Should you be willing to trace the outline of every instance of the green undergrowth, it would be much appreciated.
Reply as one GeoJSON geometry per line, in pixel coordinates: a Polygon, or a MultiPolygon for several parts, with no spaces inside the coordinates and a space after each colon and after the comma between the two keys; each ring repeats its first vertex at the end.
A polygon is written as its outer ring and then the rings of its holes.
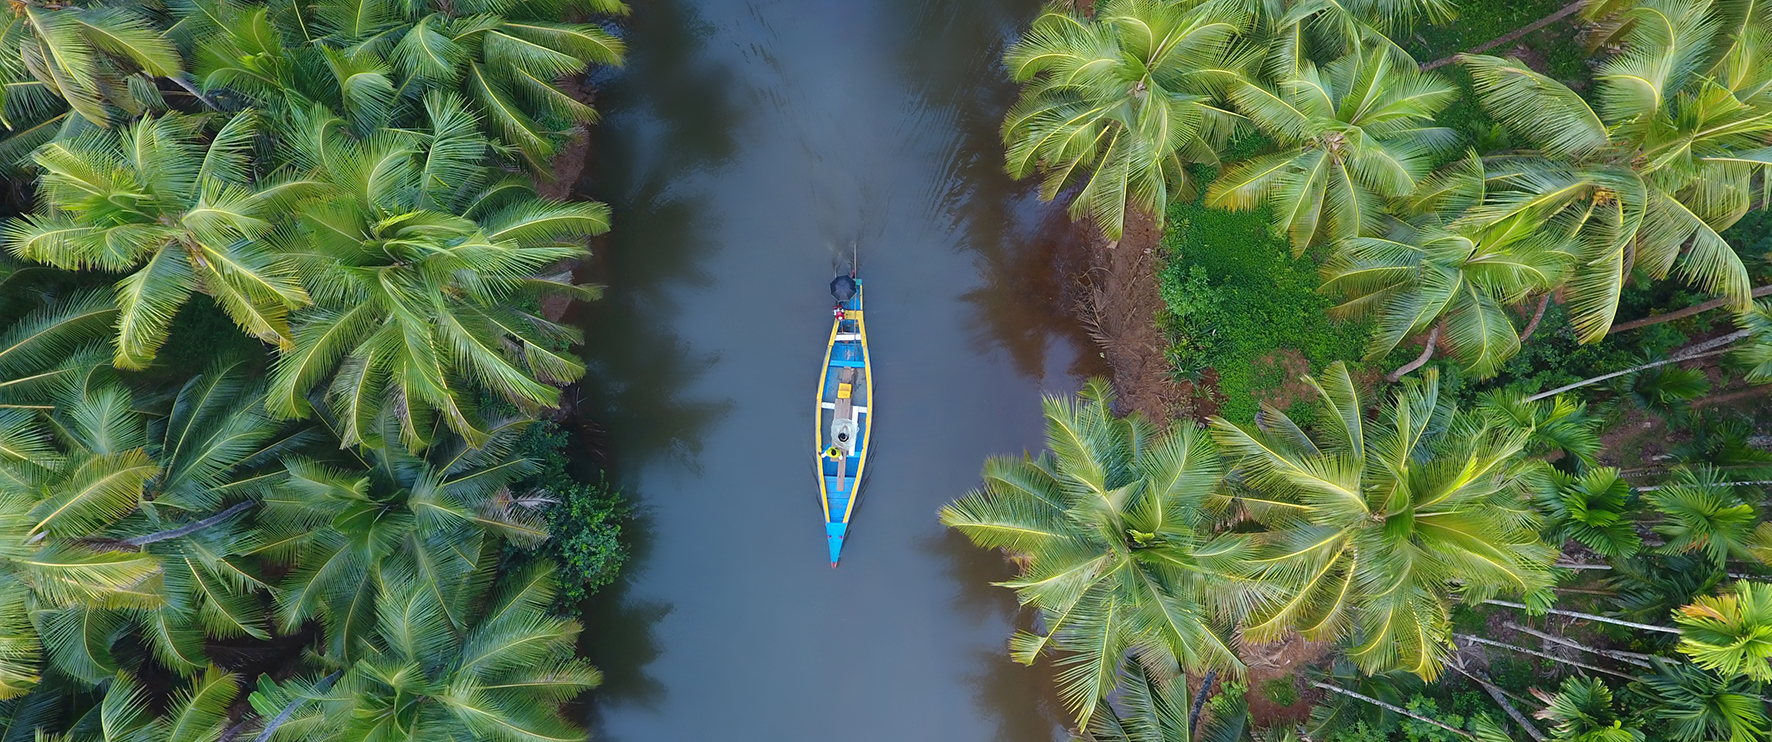
{"type": "Polygon", "coordinates": [[[628,558],[628,547],[623,538],[623,528],[632,518],[632,508],[621,491],[608,483],[601,473],[592,476],[573,470],[574,442],[570,434],[553,420],[540,420],[526,429],[517,444],[518,453],[541,463],[541,472],[520,485],[552,501],[545,509],[549,538],[532,552],[522,552],[518,559],[545,555],[557,564],[556,580],[559,586],[555,609],[576,616],[582,601],[613,581],[628,558]]]}
{"type": "Polygon", "coordinates": [[[1285,240],[1272,234],[1269,211],[1229,212],[1194,202],[1172,204],[1168,210],[1164,243],[1166,264],[1160,275],[1162,295],[1170,310],[1164,320],[1172,342],[1168,354],[1177,375],[1198,381],[1207,369],[1216,369],[1219,414],[1234,421],[1249,421],[1259,406],[1256,395],[1274,390],[1294,379],[1290,369],[1275,356],[1284,351],[1298,351],[1316,372],[1337,360],[1358,362],[1367,336],[1364,323],[1334,321],[1325,311],[1335,303],[1316,291],[1320,283],[1315,255],[1294,259],[1285,240]]]}
{"type": "MultiPolygon", "coordinates": [[[[1391,36],[1421,63],[1426,64],[1478,46],[1524,27],[1556,12],[1567,4],[1566,0],[1455,0],[1452,4],[1457,15],[1453,21],[1435,25],[1421,24],[1391,36]]],[[[1578,17],[1567,17],[1516,40],[1483,53],[1505,57],[1522,48],[1529,62],[1551,76],[1572,84],[1589,76],[1587,50],[1576,37],[1578,17]]],[[[1439,68],[1450,71],[1454,64],[1439,68]]]]}

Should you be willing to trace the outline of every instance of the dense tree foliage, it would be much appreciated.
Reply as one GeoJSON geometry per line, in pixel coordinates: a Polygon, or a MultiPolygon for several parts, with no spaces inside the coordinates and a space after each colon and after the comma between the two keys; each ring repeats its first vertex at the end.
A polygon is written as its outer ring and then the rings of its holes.
{"type": "Polygon", "coordinates": [[[1221,365],[1258,360],[1225,332],[1270,332],[1320,308],[1370,334],[1362,369],[1343,366],[1360,352],[1313,352],[1326,338],[1266,338],[1261,363],[1297,348],[1320,373],[1277,380],[1259,403],[1197,392],[1192,411],[1224,409],[1196,445],[1216,458],[1183,488],[1158,488],[1136,463],[1195,433],[1182,421],[1167,438],[1136,414],[1117,421],[1094,384],[1081,403],[1048,401],[1049,454],[988,464],[985,487],[943,510],[943,520],[981,545],[1009,552],[1020,575],[1004,583],[1040,612],[1035,633],[1010,642],[1020,662],[1051,658],[1083,739],[1196,739],[1185,690],[1202,669],[1239,675],[1277,646],[1304,653],[1299,637],[1333,647],[1293,679],[1316,710],[1297,728],[1291,711],[1211,739],[1458,740],[1761,742],[1772,737],[1764,703],[1772,673],[1772,525],[1765,516],[1766,414],[1728,405],[1767,380],[1772,349],[1760,256],[1751,252],[1772,173],[1772,7],[1729,0],[1598,0],[1539,11],[1549,16],[1478,50],[1422,65],[1405,50],[1433,46],[1417,33],[1485,3],[1166,1],[1055,6],[1005,56],[1024,94],[1002,128],[1011,175],[1044,175],[1043,191],[1118,240],[1129,213],[1142,212],[1183,233],[1163,282],[1178,369],[1200,390],[1249,370],[1221,365]],[[1176,603],[1177,593],[1117,589],[1148,558],[1206,585],[1186,594],[1191,615],[1210,619],[1192,648],[1227,646],[1230,663],[1148,649],[1174,640],[1131,619],[1176,603]],[[1577,12],[1588,63],[1558,66],[1505,45],[1577,12]],[[1276,258],[1197,254],[1252,237],[1276,258]],[[1198,40],[1198,54],[1146,55],[1157,39],[1198,40]],[[1321,279],[1292,292],[1286,254],[1321,279]],[[1635,440],[1623,424],[1665,431],[1668,441],[1635,440]],[[1549,668],[1530,678],[1512,670],[1521,661],[1549,668]],[[1606,337],[1635,329],[1626,352],[1606,337]],[[1313,286],[1328,297],[1321,306],[1300,300],[1313,286]],[[1622,306],[1651,317],[1619,324],[1622,306]]]}
{"type": "MultiPolygon", "coordinates": [[[[549,508],[592,491],[603,509],[619,513],[618,499],[535,457],[561,455],[565,440],[526,435],[584,369],[568,349],[583,338],[542,308],[544,298],[594,299],[570,274],[589,237],[610,228],[604,204],[543,199],[531,184],[575,128],[596,119],[577,81],[590,64],[620,64],[623,43],[602,25],[561,19],[625,13],[621,3],[192,2],[161,5],[15,2],[0,37],[2,156],[35,194],[5,226],[0,305],[0,730],[46,740],[526,740],[583,737],[561,707],[601,677],[575,653],[578,627],[557,602],[549,508]],[[214,360],[198,369],[162,350],[205,343],[214,360]],[[241,338],[192,336],[231,323],[241,338]]],[[[577,597],[607,581],[622,548],[608,537],[561,577],[577,597]]]]}

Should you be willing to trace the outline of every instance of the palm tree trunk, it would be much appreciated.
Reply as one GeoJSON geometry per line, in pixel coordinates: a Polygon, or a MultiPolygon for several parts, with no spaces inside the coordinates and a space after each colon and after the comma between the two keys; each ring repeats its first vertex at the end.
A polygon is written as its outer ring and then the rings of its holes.
{"type": "Polygon", "coordinates": [[[177,528],[128,539],[123,542],[129,545],[138,547],[164,540],[185,536],[225,521],[255,505],[256,501],[249,500],[234,505],[219,513],[195,522],[177,528]]]}
{"type": "Polygon", "coordinates": [[[1543,318],[1552,297],[1552,292],[1547,291],[1541,299],[1531,319],[1519,336],[1519,341],[1522,345],[1533,335],[1543,318]]]}
{"type": "Polygon", "coordinates": [[[1316,680],[1310,680],[1309,683],[1314,687],[1360,700],[1409,718],[1429,724],[1468,739],[1476,739],[1475,735],[1442,722],[1413,712],[1390,703],[1350,690],[1316,680]]]}
{"type": "Polygon", "coordinates": [[[1188,725],[1190,740],[1194,735],[1204,704],[1216,679],[1216,670],[1209,670],[1204,677],[1200,687],[1193,700],[1189,716],[1188,725]]]}
{"type": "Polygon", "coordinates": [[[167,78],[173,82],[179,87],[212,110],[219,110],[216,104],[199,90],[181,73],[172,75],[167,78]]]}
{"type": "Polygon", "coordinates": [[[1608,674],[1628,679],[1636,679],[1629,674],[1559,657],[1543,652],[1519,646],[1464,634],[1453,634],[1457,638],[1472,643],[1504,649],[1538,657],[1585,670],[1608,674]]]}
{"type": "Polygon", "coordinates": [[[1546,742],[1546,736],[1522,714],[1513,704],[1502,689],[1496,686],[1480,673],[1468,670],[1460,665],[1453,665],[1454,669],[1472,680],[1485,690],[1516,724],[1522,728],[1535,742],[1546,742]]]}
{"type": "Polygon", "coordinates": [[[1445,324],[1443,320],[1434,326],[1427,337],[1423,351],[1417,358],[1387,375],[1387,381],[1395,383],[1405,375],[1423,366],[1432,356],[1436,348],[1437,341],[1445,324]]]}
{"type": "Polygon", "coordinates": [[[1564,18],[1574,14],[1582,9],[1588,0],[1575,0],[1557,11],[1533,23],[1461,53],[1430,62],[1420,67],[1424,71],[1431,70],[1449,64],[1464,54],[1479,54],[1514,41],[1564,18]]]}
{"type": "MultiPolygon", "coordinates": [[[[1607,335],[1624,332],[1691,316],[1725,306],[1730,301],[1726,296],[1667,313],[1653,315],[1628,322],[1613,325],[1607,335]]],[[[1772,294],[1772,284],[1754,288],[1751,293],[1752,298],[1759,298],[1772,294]]]]}
{"type": "Polygon", "coordinates": [[[1698,343],[1663,360],[1642,364],[1628,369],[1590,378],[1528,397],[1526,401],[1535,401],[1578,388],[1614,378],[1661,366],[1719,354],[1728,350],[1727,346],[1747,336],[1750,331],[1740,330],[1730,334],[1698,343]]]}
{"type": "Polygon", "coordinates": [[[1502,624],[1506,627],[1538,638],[1545,642],[1556,644],[1605,657],[1625,663],[1647,668],[1653,667],[1644,659],[1647,655],[1608,650],[1588,646],[1567,638],[1543,632],[1509,621],[1502,624]]]}
{"type": "MultiPolygon", "coordinates": [[[[1613,624],[1648,631],[1676,634],[1681,633],[1678,629],[1611,618],[1593,614],[1555,609],[1545,609],[1549,614],[1613,624]]],[[[1487,604],[1526,610],[1531,610],[1529,606],[1519,603],[1493,599],[1482,601],[1487,604]]]]}

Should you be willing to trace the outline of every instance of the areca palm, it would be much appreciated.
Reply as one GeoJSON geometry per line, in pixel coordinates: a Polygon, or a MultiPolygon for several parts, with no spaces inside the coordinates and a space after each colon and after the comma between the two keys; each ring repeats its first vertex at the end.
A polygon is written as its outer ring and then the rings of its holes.
{"type": "Polygon", "coordinates": [[[1098,5],[1093,21],[1057,11],[1043,14],[1005,56],[1012,78],[1024,85],[1020,100],[1008,113],[1002,128],[1009,174],[1018,178],[1042,173],[1041,197],[1050,200],[1068,187],[1081,186],[1068,208],[1072,218],[1090,217],[1110,239],[1120,239],[1129,210],[1138,210],[1160,222],[1169,200],[1185,194],[1189,187],[1186,164],[1217,162],[1216,152],[1228,137],[1233,116],[1212,104],[1213,89],[1234,76],[1227,59],[1231,39],[1248,23],[1247,13],[1221,4],[1164,3],[1153,0],[1109,0],[1098,5]]]}
{"type": "Polygon", "coordinates": [[[360,142],[330,132],[337,120],[320,118],[306,141],[323,143],[307,155],[337,188],[341,197],[309,205],[283,237],[312,290],[316,306],[297,314],[293,347],[279,358],[271,383],[270,410],[282,416],[308,414],[308,391],[323,380],[332,380],[324,394],[339,421],[342,444],[379,446],[383,417],[393,416],[404,444],[417,450],[431,442],[436,418],[476,445],[487,439],[486,423],[473,412],[481,389],[529,411],[554,405],[559,395],[553,384],[573,381],[583,372],[583,364],[560,348],[579,339],[576,329],[545,319],[522,303],[551,294],[590,298],[595,291],[575,285],[553,265],[583,254],[582,238],[608,229],[608,207],[594,202],[561,203],[539,199],[524,183],[486,167],[487,142],[479,135],[472,116],[453,98],[433,95],[426,104],[432,127],[422,136],[387,131],[360,142]]]}
{"type": "Polygon", "coordinates": [[[1467,602],[1510,592],[1536,602],[1548,599],[1554,550],[1539,539],[1526,494],[1533,465],[1521,455],[1527,434],[1457,408],[1441,395],[1436,372],[1409,383],[1370,421],[1346,367],[1338,363],[1312,383],[1320,398],[1319,426],[1313,436],[1276,409],[1264,410],[1260,429],[1246,428],[1216,417],[1211,424],[1221,450],[1238,457],[1234,475],[1244,488],[1236,493],[1262,531],[1243,536],[1255,551],[1244,634],[1254,641],[1269,640],[1295,628],[1309,639],[1352,639],[1351,659],[1369,674],[1401,669],[1432,679],[1452,651],[1449,606],[1454,590],[1467,602]]]}
{"type": "Polygon", "coordinates": [[[499,589],[489,590],[494,578],[484,567],[459,577],[460,606],[447,605],[423,578],[385,565],[373,571],[384,596],[373,616],[376,639],[362,658],[345,665],[335,685],[325,690],[301,681],[276,686],[261,682],[251,701],[263,717],[282,720],[269,738],[281,742],[361,742],[482,739],[531,742],[582,738],[584,733],[560,713],[561,705],[582,691],[599,685],[601,675],[584,660],[573,657],[579,625],[548,613],[555,592],[546,565],[498,578],[499,589]],[[451,614],[465,606],[471,611],[466,622],[451,621],[451,614]]]}
{"type": "Polygon", "coordinates": [[[1644,742],[1645,734],[1633,724],[1628,726],[1613,707],[1613,694],[1606,684],[1598,679],[1570,677],[1564,680],[1559,691],[1555,694],[1533,691],[1546,706],[1533,715],[1555,724],[1552,736],[1553,742],[1644,742]]]}
{"type": "Polygon", "coordinates": [[[1573,457],[1586,466],[1596,466],[1602,443],[1600,437],[1601,421],[1588,414],[1585,404],[1565,394],[1546,399],[1529,400],[1523,393],[1506,390],[1494,390],[1481,396],[1476,411],[1498,426],[1521,431],[1527,435],[1526,454],[1534,456],[1564,455],[1573,457]]]}
{"type": "Polygon", "coordinates": [[[1563,84],[1529,69],[1519,62],[1477,55],[1466,59],[1483,105],[1510,130],[1529,141],[1537,151],[1505,160],[1491,175],[1486,203],[1465,218],[1474,228],[1516,219],[1540,222],[1560,217],[1578,223],[1576,268],[1571,281],[1571,318],[1582,341],[1603,338],[1613,321],[1625,280],[1635,269],[1658,280],[1673,271],[1692,286],[1728,297],[1739,311],[1750,303],[1750,284],[1745,265],[1720,233],[1749,210],[1754,176],[1772,162],[1767,145],[1772,132],[1772,63],[1762,52],[1772,18],[1758,5],[1745,15],[1708,0],[1652,0],[1625,13],[1624,51],[1598,69],[1594,106],[1563,84]]]}
{"type": "Polygon", "coordinates": [[[0,122],[13,129],[16,120],[37,118],[55,107],[58,98],[76,113],[97,126],[108,126],[112,120],[105,103],[116,105],[130,115],[138,115],[151,108],[163,107],[152,78],[180,76],[183,63],[176,49],[135,6],[98,4],[87,7],[75,4],[25,0],[7,4],[0,42],[0,122]]]}
{"type": "Polygon", "coordinates": [[[1635,687],[1648,703],[1648,716],[1658,722],[1670,742],[1764,742],[1768,737],[1768,720],[1758,694],[1758,683],[1743,675],[1726,679],[1694,666],[1651,657],[1653,672],[1641,678],[1640,685],[1635,687]]]}
{"type": "Polygon", "coordinates": [[[1681,629],[1680,652],[1690,657],[1695,664],[1726,677],[1745,676],[1760,682],[1772,681],[1772,585],[1742,581],[1735,583],[1733,591],[1715,596],[1701,596],[1692,604],[1683,607],[1673,616],[1681,629]]]}
{"type": "Polygon", "coordinates": [[[1239,162],[1213,181],[1207,195],[1208,205],[1244,211],[1267,205],[1273,209],[1276,231],[1287,233],[1295,255],[1320,242],[1335,242],[1372,232],[1387,200],[1408,197],[1432,165],[1431,155],[1455,141],[1452,131],[1433,126],[1433,116],[1453,100],[1457,89],[1434,76],[1417,71],[1381,49],[1366,49],[1344,56],[1321,68],[1302,61],[1295,75],[1271,87],[1244,79],[1229,86],[1229,98],[1274,144],[1275,151],[1239,162]]]}
{"type": "Polygon", "coordinates": [[[1659,550],[1665,553],[1693,554],[1704,557],[1720,570],[1728,558],[1753,559],[1754,531],[1758,518],[1754,505],[1741,499],[1734,491],[1734,487],[1717,470],[1702,467],[1679,470],[1673,479],[1654,490],[1644,493],[1645,500],[1664,517],[1653,529],[1668,540],[1659,550]]]}
{"type": "Polygon", "coordinates": [[[1049,397],[1044,404],[1049,452],[1038,457],[990,460],[986,465],[984,487],[943,508],[940,519],[981,546],[1016,553],[1022,574],[1001,584],[1016,591],[1021,602],[1039,609],[1041,633],[1020,632],[1010,641],[1013,658],[1030,665],[1048,650],[1057,652],[1061,693],[1080,724],[1090,724],[1105,696],[1116,685],[1122,656],[1131,651],[1153,666],[1240,669],[1240,665],[1220,632],[1213,579],[1229,577],[1242,553],[1233,539],[1212,536],[1208,506],[1222,471],[1210,440],[1187,422],[1160,433],[1136,413],[1121,419],[1111,414],[1112,394],[1104,381],[1091,381],[1077,402],[1049,397]]]}
{"type": "Polygon", "coordinates": [[[1641,546],[1630,507],[1631,490],[1616,468],[1607,467],[1588,470],[1578,475],[1546,468],[1535,499],[1547,520],[1547,540],[1555,544],[1572,539],[1608,558],[1617,559],[1634,555],[1641,546]]]}
{"type": "Polygon", "coordinates": [[[386,589],[378,570],[393,564],[409,572],[438,594],[444,617],[455,628],[464,626],[472,595],[463,581],[498,544],[488,534],[529,545],[547,538],[544,524],[517,504],[507,486],[537,471],[537,462],[511,454],[511,445],[527,421],[513,421],[494,429],[484,446],[476,448],[459,443],[435,447],[422,458],[394,444],[364,451],[358,468],[343,469],[301,459],[287,460],[288,480],[265,500],[264,543],[254,552],[270,559],[288,560],[294,567],[277,592],[276,624],[287,632],[317,618],[326,627],[325,654],[338,662],[352,662],[372,649],[375,617],[386,589]]]}
{"type": "Polygon", "coordinates": [[[39,211],[7,223],[4,234],[7,249],[16,256],[70,270],[95,269],[129,274],[115,284],[117,309],[114,363],[121,368],[146,368],[166,339],[174,314],[196,291],[209,295],[246,333],[270,343],[290,344],[287,311],[309,301],[290,264],[259,241],[279,218],[286,201],[312,190],[316,183],[298,179],[261,186],[251,175],[250,146],[257,118],[247,111],[230,120],[206,143],[201,135],[202,119],[177,115],[141,119],[122,131],[97,133],[45,146],[32,157],[41,172],[39,211]]]}

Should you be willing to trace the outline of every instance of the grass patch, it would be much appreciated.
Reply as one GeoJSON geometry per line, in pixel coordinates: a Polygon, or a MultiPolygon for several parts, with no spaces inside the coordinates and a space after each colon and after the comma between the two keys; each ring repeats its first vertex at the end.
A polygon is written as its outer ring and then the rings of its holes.
{"type": "Polygon", "coordinates": [[[1362,354],[1367,329],[1363,323],[1333,321],[1325,312],[1335,302],[1315,291],[1320,284],[1315,256],[1294,259],[1284,238],[1274,235],[1268,209],[1232,213],[1195,202],[1170,205],[1164,243],[1166,264],[1160,275],[1162,294],[1169,308],[1170,358],[1178,374],[1197,379],[1208,367],[1217,370],[1221,414],[1232,421],[1249,421],[1258,407],[1255,392],[1276,388],[1292,379],[1277,370],[1270,356],[1283,349],[1298,350],[1316,371],[1337,360],[1356,361],[1362,354]]]}
{"type": "MultiPolygon", "coordinates": [[[[1519,29],[1556,12],[1567,4],[1567,0],[1455,0],[1456,20],[1438,25],[1420,24],[1410,29],[1393,33],[1392,38],[1420,62],[1427,63],[1470,49],[1519,29]]],[[[1576,25],[1573,18],[1566,18],[1485,53],[1506,57],[1517,46],[1524,46],[1543,63],[1545,73],[1569,84],[1589,77],[1587,49],[1575,40],[1576,25]]]]}

